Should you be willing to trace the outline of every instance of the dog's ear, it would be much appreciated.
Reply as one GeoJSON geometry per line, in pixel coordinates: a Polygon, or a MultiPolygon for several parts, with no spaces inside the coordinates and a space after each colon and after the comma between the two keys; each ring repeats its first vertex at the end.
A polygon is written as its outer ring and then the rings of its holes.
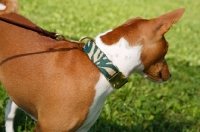
{"type": "Polygon", "coordinates": [[[156,22],[156,27],[155,27],[157,31],[160,35],[164,35],[170,28],[172,25],[173,24],[175,23],[180,19],[184,12],[184,8],[182,8],[177,10],[176,10],[162,15],[157,18],[154,18],[153,21],[156,22]]]}
{"type": "Polygon", "coordinates": [[[137,18],[130,19],[125,22],[124,25],[131,25],[134,21],[135,20],[143,19],[140,17],[135,17],[137,18]]]}

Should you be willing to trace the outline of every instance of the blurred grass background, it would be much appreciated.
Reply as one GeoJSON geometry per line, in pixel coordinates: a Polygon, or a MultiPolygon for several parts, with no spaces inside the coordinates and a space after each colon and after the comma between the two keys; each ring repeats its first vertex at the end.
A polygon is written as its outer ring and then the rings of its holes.
{"type": "MultiPolygon", "coordinates": [[[[156,84],[142,78],[142,77],[134,73],[130,78],[129,83],[109,96],[105,103],[101,116],[90,130],[90,132],[200,132],[200,58],[200,46],[199,42],[200,36],[200,17],[199,13],[200,1],[182,0],[111,0],[106,1],[88,0],[33,0],[19,0],[20,8],[20,13],[41,27],[48,30],[63,34],[69,38],[77,40],[83,36],[89,36],[94,37],[100,33],[113,28],[121,24],[131,18],[139,16],[147,19],[155,17],[167,12],[183,7],[186,9],[184,14],[178,23],[175,24],[165,36],[169,44],[169,51],[166,58],[173,77],[167,82],[160,84],[156,84]]],[[[15,130],[19,132],[28,132],[33,130],[34,122],[22,112],[18,110],[15,122],[15,130]]],[[[0,131],[4,132],[4,110],[8,97],[3,88],[0,88],[0,131]]]]}

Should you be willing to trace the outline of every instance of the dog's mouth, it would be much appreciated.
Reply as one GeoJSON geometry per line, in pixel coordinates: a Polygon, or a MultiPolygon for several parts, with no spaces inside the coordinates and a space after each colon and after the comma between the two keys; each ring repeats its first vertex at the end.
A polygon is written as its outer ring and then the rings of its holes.
{"type": "Polygon", "coordinates": [[[171,74],[170,74],[167,76],[163,77],[161,73],[160,73],[155,76],[156,75],[147,74],[143,73],[142,75],[145,79],[146,78],[151,81],[155,83],[161,83],[167,81],[171,76],[171,74]]]}
{"type": "Polygon", "coordinates": [[[157,79],[151,78],[147,76],[144,77],[152,82],[157,83],[161,83],[165,81],[160,78],[157,79]]]}
{"type": "Polygon", "coordinates": [[[143,70],[141,75],[146,78],[153,82],[160,83],[168,80],[171,76],[171,74],[168,68],[168,66],[165,60],[163,61],[158,62],[153,65],[150,66],[143,70]]]}
{"type": "Polygon", "coordinates": [[[158,83],[162,83],[164,81],[160,78],[156,79],[148,76],[148,75],[143,72],[139,72],[140,75],[146,79],[150,80],[151,82],[158,83]]]}

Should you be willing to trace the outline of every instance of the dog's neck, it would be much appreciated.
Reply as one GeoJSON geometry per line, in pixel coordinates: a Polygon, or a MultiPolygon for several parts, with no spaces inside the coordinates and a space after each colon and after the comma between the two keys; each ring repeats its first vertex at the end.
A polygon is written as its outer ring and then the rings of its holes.
{"type": "Polygon", "coordinates": [[[124,38],[120,38],[119,41],[111,45],[109,45],[103,42],[101,38],[101,36],[103,36],[107,34],[108,32],[101,34],[96,37],[95,40],[97,45],[107,56],[113,63],[113,64],[117,66],[122,73],[127,77],[130,76],[131,73],[136,72],[141,73],[142,69],[143,71],[143,66],[141,62],[140,56],[142,47],[142,45],[138,45],[140,44],[134,46],[130,46],[128,40],[127,42],[124,38]]]}
{"type": "MultiPolygon", "coordinates": [[[[142,46],[140,45],[130,46],[128,42],[124,38],[120,38],[119,41],[110,45],[107,44],[103,42],[101,38],[102,36],[107,37],[109,37],[105,35],[109,32],[107,32],[97,36],[95,39],[96,44],[101,50],[101,51],[105,53],[107,57],[111,60],[114,65],[117,66],[120,71],[127,77],[133,72],[139,72],[143,70],[143,66],[141,62],[140,57],[142,46]]],[[[84,129],[84,126],[88,126],[89,122],[95,122],[95,121],[98,117],[99,116],[104,103],[108,95],[112,93],[114,90],[114,89],[109,82],[108,82],[103,74],[100,74],[100,78],[95,87],[96,91],[96,94],[92,105],[90,109],[87,120],[84,122],[83,127],[84,129]]],[[[82,129],[81,127],[80,130],[82,129]]]]}

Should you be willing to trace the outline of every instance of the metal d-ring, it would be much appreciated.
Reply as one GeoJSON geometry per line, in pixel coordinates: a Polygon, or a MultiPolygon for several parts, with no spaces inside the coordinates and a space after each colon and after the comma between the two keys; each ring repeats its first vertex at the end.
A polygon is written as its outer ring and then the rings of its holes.
{"type": "Polygon", "coordinates": [[[92,40],[96,45],[95,39],[91,37],[87,36],[82,37],[79,41],[80,42],[81,42],[86,39],[92,40]]]}

